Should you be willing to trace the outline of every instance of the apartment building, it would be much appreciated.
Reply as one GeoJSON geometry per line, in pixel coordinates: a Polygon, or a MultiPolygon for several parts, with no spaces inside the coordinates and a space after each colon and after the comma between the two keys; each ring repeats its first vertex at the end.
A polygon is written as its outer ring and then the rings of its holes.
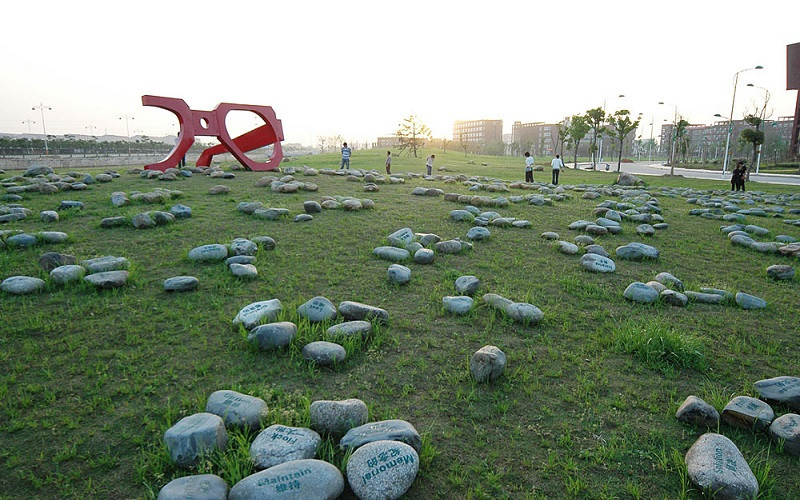
{"type": "Polygon", "coordinates": [[[503,129],[502,120],[487,120],[478,120],[456,121],[453,130],[453,141],[458,142],[465,142],[478,147],[485,146],[494,143],[498,143],[502,142],[503,135],[502,130],[503,129]]]}
{"type": "MultiPolygon", "coordinates": [[[[723,158],[728,136],[728,120],[721,120],[709,125],[691,125],[687,127],[687,136],[689,140],[689,156],[702,160],[723,158]]],[[[762,129],[765,133],[765,141],[764,148],[777,157],[782,150],[787,150],[790,142],[793,122],[793,117],[780,117],[775,120],[765,120],[762,129]]],[[[730,149],[733,155],[749,154],[752,150],[752,146],[739,144],[739,138],[742,131],[753,127],[743,120],[732,120],[731,129],[730,149]]],[[[671,123],[662,124],[660,139],[660,153],[667,155],[672,147],[672,140],[675,126],[671,123]]]]}

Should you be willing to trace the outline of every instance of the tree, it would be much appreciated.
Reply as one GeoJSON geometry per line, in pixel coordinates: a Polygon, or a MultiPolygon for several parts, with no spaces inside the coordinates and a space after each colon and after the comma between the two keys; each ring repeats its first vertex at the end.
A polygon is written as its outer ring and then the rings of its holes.
{"type": "Polygon", "coordinates": [[[467,156],[468,142],[465,137],[464,132],[460,133],[459,138],[460,147],[463,149],[465,157],[467,156]]]}
{"type": "Polygon", "coordinates": [[[638,118],[636,120],[632,120],[629,111],[624,109],[616,112],[608,118],[610,128],[609,129],[609,133],[611,137],[619,141],[619,151],[617,171],[618,173],[621,168],[621,159],[624,141],[627,135],[638,128],[640,121],[638,118]]]}
{"type": "Polygon", "coordinates": [[[561,122],[558,127],[558,135],[559,153],[562,159],[563,157],[564,147],[568,140],[569,130],[565,122],[561,122]]]}
{"type": "Polygon", "coordinates": [[[592,137],[589,150],[592,157],[592,169],[596,171],[597,157],[596,153],[598,149],[597,145],[598,137],[605,132],[605,127],[602,125],[605,118],[605,112],[603,108],[597,107],[586,111],[584,118],[592,133],[592,137]]]}
{"type": "Polygon", "coordinates": [[[399,128],[396,133],[399,141],[399,148],[401,151],[408,149],[413,152],[415,159],[417,156],[417,149],[422,147],[426,139],[430,140],[431,136],[430,129],[424,124],[415,115],[411,115],[398,124],[399,128]]]}
{"type": "Polygon", "coordinates": [[[567,130],[568,140],[574,150],[574,168],[577,169],[577,164],[578,148],[580,143],[590,130],[590,127],[584,116],[579,115],[575,115],[571,117],[569,126],[567,130]]]}
{"type": "Polygon", "coordinates": [[[747,171],[748,181],[750,172],[754,167],[756,163],[758,154],[759,146],[764,143],[765,136],[764,132],[760,130],[763,120],[758,116],[752,114],[745,116],[744,121],[755,128],[751,129],[745,129],[740,133],[739,141],[742,145],[751,144],[753,151],[750,166],[747,171]]]}

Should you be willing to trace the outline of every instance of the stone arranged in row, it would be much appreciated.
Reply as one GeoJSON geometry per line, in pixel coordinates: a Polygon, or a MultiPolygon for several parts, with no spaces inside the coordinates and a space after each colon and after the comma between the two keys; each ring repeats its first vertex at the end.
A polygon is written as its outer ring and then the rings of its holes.
{"type": "Polygon", "coordinates": [[[411,487],[419,471],[419,457],[417,451],[411,446],[402,442],[391,440],[380,440],[363,445],[352,454],[348,462],[346,470],[349,485],[359,499],[379,499],[394,500],[400,498],[411,487]]]}
{"type": "Polygon", "coordinates": [[[339,445],[342,449],[346,449],[350,448],[355,449],[372,442],[388,440],[389,441],[397,441],[405,443],[412,447],[417,453],[421,449],[422,441],[420,435],[412,424],[404,420],[393,419],[369,423],[356,427],[350,429],[340,440],[339,445]]]}
{"type": "Polygon", "coordinates": [[[187,468],[196,465],[202,456],[218,450],[224,452],[227,447],[228,438],[223,419],[217,415],[203,412],[184,417],[166,431],[163,438],[171,459],[177,466],[187,468]]]}
{"type": "Polygon", "coordinates": [[[337,498],[343,493],[345,484],[343,475],[334,465],[320,460],[311,459],[289,461],[256,473],[242,479],[232,487],[228,495],[228,500],[248,500],[266,498],[294,498],[333,499],[337,498]]]}
{"type": "Polygon", "coordinates": [[[758,483],[748,464],[735,444],[725,436],[714,433],[705,433],[690,448],[685,457],[688,475],[693,484],[701,491],[713,491],[717,498],[754,498],[758,495],[759,489],[758,483]]]}
{"type": "Polygon", "coordinates": [[[526,325],[536,325],[543,319],[544,315],[542,311],[537,307],[528,303],[518,303],[497,294],[483,294],[483,301],[490,306],[503,311],[516,322],[526,325]]]}
{"type": "Polygon", "coordinates": [[[250,448],[250,455],[257,469],[265,469],[296,460],[314,459],[322,439],[318,433],[308,428],[294,427],[279,425],[272,425],[260,432],[253,442],[250,448]]]}
{"type": "Polygon", "coordinates": [[[342,436],[352,429],[364,425],[368,422],[368,409],[366,404],[359,399],[348,399],[346,400],[318,400],[311,403],[309,410],[311,424],[311,428],[321,433],[336,436],[342,436]]]}

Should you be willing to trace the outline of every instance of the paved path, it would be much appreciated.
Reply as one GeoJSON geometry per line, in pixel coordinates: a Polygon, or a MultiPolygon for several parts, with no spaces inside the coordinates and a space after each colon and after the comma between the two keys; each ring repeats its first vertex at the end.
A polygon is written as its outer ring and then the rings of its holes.
{"type": "MultiPolygon", "coordinates": [[[[654,175],[658,176],[669,174],[670,170],[670,166],[665,166],[657,162],[644,162],[622,163],[622,171],[628,172],[638,175],[654,175]]],[[[800,175],[779,174],[751,173],[750,178],[750,182],[759,182],[775,184],[796,185],[800,186],[800,175]]],[[[675,168],[673,173],[689,178],[693,178],[719,180],[724,180],[730,183],[730,172],[726,173],[724,179],[720,171],[696,169],[675,168]]],[[[610,167],[610,171],[616,171],[616,163],[609,163],[610,167]]],[[[598,164],[598,169],[605,169],[605,162],[598,164]]],[[[579,168],[584,168],[590,164],[579,164],[579,168]]]]}

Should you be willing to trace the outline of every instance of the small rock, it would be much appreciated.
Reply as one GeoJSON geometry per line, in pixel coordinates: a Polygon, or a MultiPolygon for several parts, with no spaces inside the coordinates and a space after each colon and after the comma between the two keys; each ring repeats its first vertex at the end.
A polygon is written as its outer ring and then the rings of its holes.
{"type": "Polygon", "coordinates": [[[794,456],[800,456],[800,415],[792,413],[787,413],[774,420],[769,429],[770,437],[776,442],[783,442],[783,451],[794,456]]]}
{"type": "Polygon", "coordinates": [[[335,305],[328,299],[322,296],[317,296],[304,303],[297,308],[297,312],[299,316],[307,319],[312,322],[318,322],[335,319],[337,313],[335,305]]]}
{"type": "Polygon", "coordinates": [[[558,248],[560,252],[569,255],[577,255],[578,251],[579,251],[578,246],[572,243],[562,240],[557,242],[558,248]]]}
{"type": "Polygon", "coordinates": [[[250,240],[243,238],[235,238],[230,246],[228,254],[233,256],[240,255],[245,255],[252,256],[256,254],[258,250],[257,244],[250,240]]]}
{"type": "Polygon", "coordinates": [[[266,250],[272,250],[276,247],[276,243],[274,239],[268,236],[258,236],[251,239],[251,241],[260,245],[266,250]]]}
{"type": "Polygon", "coordinates": [[[134,216],[131,220],[133,226],[138,229],[144,229],[153,227],[157,224],[151,217],[148,213],[141,213],[134,216]]]}
{"type": "Polygon", "coordinates": [[[79,281],[84,277],[86,270],[83,266],[75,265],[63,265],[50,270],[50,276],[53,281],[58,284],[66,284],[66,283],[79,281]]]}
{"type": "Polygon", "coordinates": [[[361,320],[356,320],[354,321],[349,321],[334,325],[328,328],[326,333],[329,338],[344,337],[357,337],[366,338],[372,333],[372,326],[370,322],[361,320]]]}
{"type": "Polygon", "coordinates": [[[100,289],[118,288],[124,286],[128,277],[128,271],[119,270],[117,271],[108,271],[95,273],[84,277],[84,281],[89,283],[100,289]]]}
{"type": "Polygon", "coordinates": [[[358,448],[368,443],[378,441],[397,441],[405,443],[412,447],[415,451],[419,451],[421,447],[421,437],[413,425],[406,421],[402,420],[384,420],[365,424],[361,426],[350,429],[340,441],[339,446],[344,449],[351,448],[358,448]]]}
{"type": "Polygon", "coordinates": [[[337,436],[343,435],[353,428],[366,424],[368,420],[368,409],[366,404],[359,399],[349,399],[338,401],[320,400],[312,402],[309,409],[311,423],[311,427],[317,431],[326,434],[337,436]]]}
{"type": "Polygon", "coordinates": [[[477,277],[470,275],[464,275],[466,276],[461,276],[455,280],[455,288],[457,292],[462,295],[466,295],[470,296],[473,295],[480,285],[480,281],[477,277]]]}
{"type": "Polygon", "coordinates": [[[610,259],[594,253],[587,253],[582,256],[580,262],[584,269],[592,272],[607,273],[614,272],[616,268],[615,263],[610,259]]]}
{"type": "Polygon", "coordinates": [[[197,500],[226,500],[228,497],[228,488],[226,482],[218,476],[213,474],[203,474],[199,475],[186,476],[174,479],[168,483],[159,491],[157,500],[184,500],[188,499],[197,500]]]}
{"type": "Polygon", "coordinates": [[[334,465],[320,460],[312,459],[305,459],[285,462],[242,479],[232,487],[228,496],[228,500],[282,499],[321,499],[330,500],[338,498],[343,492],[345,484],[342,474],[334,465]]]}
{"type": "Polygon", "coordinates": [[[433,263],[435,259],[435,255],[434,251],[426,248],[421,248],[414,253],[414,259],[415,263],[424,265],[433,263]]]}
{"type": "Polygon", "coordinates": [[[467,233],[466,237],[471,240],[475,240],[480,241],[485,240],[489,238],[491,234],[489,230],[483,227],[472,227],[467,233]]]}
{"type": "Polygon", "coordinates": [[[411,271],[408,267],[397,264],[393,264],[388,267],[387,275],[389,282],[394,284],[401,285],[405,284],[409,282],[411,278],[411,271]]]}
{"type": "Polygon", "coordinates": [[[344,301],[339,304],[338,309],[339,313],[347,320],[358,320],[377,321],[384,324],[388,322],[389,318],[389,314],[386,310],[376,307],[361,303],[349,301],[344,301]]]}
{"type": "Polygon", "coordinates": [[[669,287],[681,292],[684,291],[684,286],[681,280],[677,279],[676,277],[669,273],[665,272],[661,272],[656,275],[655,280],[669,287]]]}
{"type": "Polygon", "coordinates": [[[585,250],[587,254],[596,254],[607,258],[611,256],[601,245],[593,244],[589,244],[585,250]]]}
{"type": "Polygon", "coordinates": [[[391,246],[381,246],[373,249],[373,255],[374,255],[381,259],[396,262],[401,262],[410,259],[410,253],[405,248],[398,248],[391,246]]]}
{"type": "Polygon", "coordinates": [[[479,383],[497,379],[503,374],[506,364],[506,356],[499,348],[490,345],[483,347],[474,353],[470,361],[470,370],[475,381],[479,383]]]}
{"type": "Polygon", "coordinates": [[[715,498],[724,499],[751,499],[757,497],[759,489],[758,483],[749,466],[739,450],[733,442],[725,436],[714,433],[705,433],[692,446],[687,453],[685,458],[689,480],[701,491],[713,491],[715,498]]]}
{"type": "Polygon", "coordinates": [[[304,358],[317,364],[323,366],[327,366],[344,361],[346,357],[346,350],[340,345],[335,343],[323,341],[316,341],[305,345],[302,350],[302,354],[304,358]]]}
{"type": "Polygon", "coordinates": [[[762,309],[767,307],[767,302],[761,298],[748,294],[742,292],[738,292],[735,296],[735,300],[738,305],[743,309],[749,310],[752,309],[762,309]]]}
{"type": "Polygon", "coordinates": [[[782,376],[757,381],[754,385],[761,398],[771,404],[783,405],[788,407],[794,411],[800,412],[800,377],[782,376]]]}
{"type": "Polygon", "coordinates": [[[59,220],[59,214],[55,211],[43,211],[40,213],[40,217],[43,222],[53,222],[59,220]]]}
{"type": "Polygon", "coordinates": [[[127,270],[130,266],[130,262],[125,257],[106,256],[85,260],[80,263],[86,267],[89,273],[95,273],[112,271],[127,270]]]}
{"type": "Polygon", "coordinates": [[[230,188],[226,186],[222,185],[216,185],[209,189],[209,194],[214,195],[226,194],[230,192],[230,188]]]}
{"type": "Polygon", "coordinates": [[[754,430],[758,431],[767,430],[769,426],[774,418],[774,413],[771,407],[766,403],[760,400],[746,396],[737,396],[728,403],[723,410],[721,416],[723,421],[734,427],[749,430],[754,430]]]}
{"type": "Polygon", "coordinates": [[[163,286],[165,291],[180,292],[190,291],[196,289],[199,284],[199,280],[195,277],[191,276],[176,276],[168,279],[164,281],[163,286]]]}
{"type": "Polygon", "coordinates": [[[279,299],[270,299],[272,300],[261,301],[252,303],[242,308],[232,322],[234,326],[241,324],[245,329],[250,330],[263,321],[270,321],[274,319],[282,309],[282,305],[279,299]]]}
{"type": "Polygon", "coordinates": [[[462,295],[463,296],[447,296],[443,297],[442,301],[445,311],[453,314],[462,315],[469,313],[472,308],[474,301],[471,297],[462,295]]]}
{"type": "Polygon", "coordinates": [[[267,419],[268,413],[267,403],[262,399],[230,390],[219,390],[214,392],[209,397],[205,408],[205,412],[217,415],[223,419],[226,425],[256,430],[261,427],[261,421],[267,419]]]}
{"type": "Polygon", "coordinates": [[[297,327],[294,323],[288,322],[280,322],[276,323],[270,323],[257,326],[250,331],[247,338],[252,343],[262,350],[268,350],[288,346],[296,336],[297,332],[297,327]]]}
{"type": "Polygon", "coordinates": [[[676,412],[676,418],[681,422],[691,425],[716,429],[721,417],[715,408],[696,396],[690,394],[676,412]]]}
{"type": "Polygon", "coordinates": [[[76,259],[74,256],[55,252],[48,252],[41,255],[38,262],[45,271],[50,272],[56,268],[62,266],[76,264],[76,259]]]}
{"type": "Polygon", "coordinates": [[[196,247],[189,252],[188,257],[190,260],[197,261],[220,261],[226,259],[228,256],[228,250],[224,245],[218,244],[209,244],[196,247]]]}
{"type": "Polygon", "coordinates": [[[101,219],[100,226],[104,228],[119,227],[129,224],[127,218],[123,216],[115,216],[117,217],[112,217],[101,219]]]}
{"type": "Polygon", "coordinates": [[[347,473],[348,481],[356,496],[361,499],[378,499],[393,500],[401,498],[414,482],[419,470],[419,457],[416,451],[409,445],[395,441],[376,441],[364,445],[353,453],[347,464],[347,473]]]}
{"type": "Polygon", "coordinates": [[[192,214],[191,208],[184,205],[178,204],[173,206],[169,209],[169,213],[170,213],[177,219],[184,219],[191,218],[192,214]]]}
{"type": "Polygon", "coordinates": [[[15,295],[24,295],[33,293],[42,290],[45,286],[45,282],[38,278],[23,276],[13,276],[5,279],[0,284],[0,290],[15,295]]]}
{"type": "Polygon", "coordinates": [[[560,236],[559,235],[558,233],[552,232],[545,232],[541,234],[541,238],[545,239],[546,240],[558,240],[560,236]]]}
{"type": "Polygon", "coordinates": [[[766,272],[769,278],[777,280],[790,280],[795,276],[795,271],[793,267],[789,265],[772,265],[767,268],[766,272]]]}
{"type": "Polygon", "coordinates": [[[627,287],[623,293],[623,297],[627,299],[635,302],[648,304],[656,302],[659,298],[659,294],[656,290],[642,282],[633,282],[627,287]]]}
{"type": "Polygon", "coordinates": [[[673,306],[684,307],[688,304],[688,297],[682,293],[670,289],[666,289],[660,292],[660,296],[662,301],[673,306]]]}

